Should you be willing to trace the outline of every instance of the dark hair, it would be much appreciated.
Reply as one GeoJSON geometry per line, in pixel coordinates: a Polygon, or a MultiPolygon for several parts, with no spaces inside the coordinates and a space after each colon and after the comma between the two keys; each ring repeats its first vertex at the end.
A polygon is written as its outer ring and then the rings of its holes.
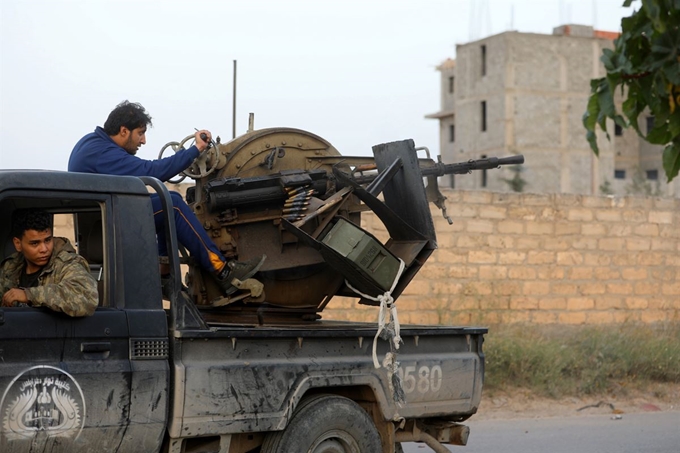
{"type": "Polygon", "coordinates": [[[103,127],[104,131],[110,136],[118,135],[121,127],[125,127],[131,131],[137,128],[143,127],[147,125],[152,126],[152,118],[141,104],[137,103],[132,103],[126,100],[116,106],[109,115],[103,127]]]}
{"type": "Polygon", "coordinates": [[[25,209],[16,211],[13,216],[12,231],[13,237],[21,239],[27,230],[34,230],[40,232],[53,229],[53,216],[48,212],[36,209],[25,209]]]}

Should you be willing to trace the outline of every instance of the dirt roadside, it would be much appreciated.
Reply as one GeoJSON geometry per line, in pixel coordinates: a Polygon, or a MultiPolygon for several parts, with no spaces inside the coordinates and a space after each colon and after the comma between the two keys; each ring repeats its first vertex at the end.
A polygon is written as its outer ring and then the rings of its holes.
{"type": "Polygon", "coordinates": [[[617,394],[597,396],[589,395],[581,397],[568,397],[555,399],[536,396],[524,389],[517,389],[503,392],[499,391],[483,393],[482,400],[478,412],[472,418],[476,420],[578,416],[601,414],[611,414],[612,417],[623,416],[627,413],[634,413],[660,411],[680,411],[680,383],[673,384],[653,384],[644,389],[621,389],[617,394]]]}

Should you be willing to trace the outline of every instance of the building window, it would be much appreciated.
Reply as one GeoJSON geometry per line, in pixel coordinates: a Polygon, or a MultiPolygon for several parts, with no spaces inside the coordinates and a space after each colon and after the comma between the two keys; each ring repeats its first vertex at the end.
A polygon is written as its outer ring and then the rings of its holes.
{"type": "Polygon", "coordinates": [[[486,45],[482,45],[481,48],[481,75],[484,76],[486,75],[486,60],[487,52],[486,45]]]}
{"type": "Polygon", "coordinates": [[[449,93],[454,93],[454,77],[452,76],[448,78],[449,88],[449,93]]]}
{"type": "Polygon", "coordinates": [[[487,110],[486,101],[481,101],[481,131],[486,131],[487,129],[487,110]]]}
{"type": "Polygon", "coordinates": [[[453,125],[449,125],[449,142],[454,142],[455,140],[455,125],[451,124],[453,125]]]}
{"type": "Polygon", "coordinates": [[[646,173],[647,179],[650,180],[658,180],[658,170],[647,170],[646,173]]]}
{"type": "Polygon", "coordinates": [[[626,175],[626,171],[624,170],[615,170],[614,173],[614,178],[617,179],[625,179],[626,175]]]}
{"type": "Polygon", "coordinates": [[[614,128],[615,136],[622,136],[623,134],[623,129],[619,124],[615,124],[614,128]]]}
{"type": "MultiPolygon", "coordinates": [[[[481,182],[481,186],[483,187],[487,187],[488,181],[487,169],[483,169],[482,171],[481,178],[482,176],[481,182]]],[[[481,158],[484,159],[488,157],[486,155],[482,155],[481,158]]]]}
{"type": "Polygon", "coordinates": [[[654,127],[655,120],[654,116],[648,116],[646,117],[646,121],[647,133],[649,133],[654,127]]]}

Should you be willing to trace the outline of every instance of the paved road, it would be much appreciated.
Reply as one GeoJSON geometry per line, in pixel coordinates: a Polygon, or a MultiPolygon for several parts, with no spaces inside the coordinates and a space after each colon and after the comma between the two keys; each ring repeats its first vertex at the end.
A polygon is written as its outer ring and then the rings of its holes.
{"type": "MultiPolygon", "coordinates": [[[[654,413],[623,414],[621,420],[611,420],[612,415],[597,415],[557,418],[502,420],[470,420],[465,423],[471,428],[467,447],[448,446],[450,451],[462,453],[630,453],[680,453],[680,412],[652,412],[654,413]]],[[[405,453],[432,453],[431,449],[424,444],[407,443],[402,445],[405,453]]]]}

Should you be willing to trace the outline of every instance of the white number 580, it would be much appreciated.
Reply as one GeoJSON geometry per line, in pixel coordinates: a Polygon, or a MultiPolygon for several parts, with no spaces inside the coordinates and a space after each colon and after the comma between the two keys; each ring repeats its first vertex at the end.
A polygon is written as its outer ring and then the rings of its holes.
{"type": "Polygon", "coordinates": [[[437,392],[441,388],[442,378],[442,370],[439,364],[431,367],[427,366],[422,366],[418,368],[416,373],[416,366],[404,366],[399,368],[399,375],[403,383],[403,389],[405,393],[411,393],[416,390],[422,394],[430,392],[437,392]]]}

